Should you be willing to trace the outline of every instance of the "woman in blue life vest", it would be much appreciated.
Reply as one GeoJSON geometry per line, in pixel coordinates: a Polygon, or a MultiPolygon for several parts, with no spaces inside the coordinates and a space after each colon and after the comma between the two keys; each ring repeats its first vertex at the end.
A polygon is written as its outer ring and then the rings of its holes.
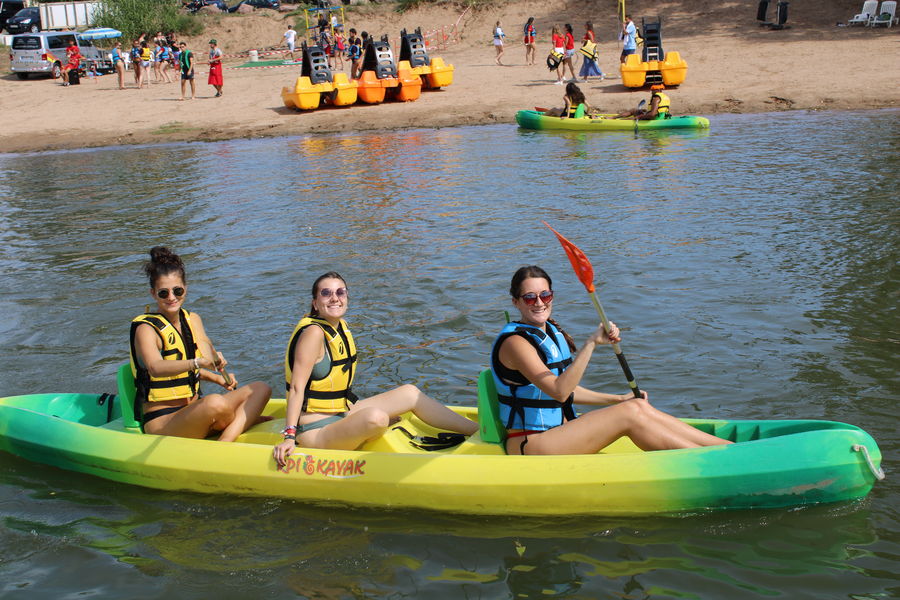
{"type": "Polygon", "coordinates": [[[595,347],[599,344],[619,343],[619,329],[613,323],[608,335],[602,327],[593,333],[576,354],[574,342],[551,319],[553,295],[551,278],[538,266],[527,266],[519,269],[513,276],[510,289],[513,304],[520,314],[518,321],[507,324],[495,342],[491,355],[491,365],[500,403],[500,417],[508,431],[506,449],[508,454],[594,454],[622,436],[628,436],[642,450],[660,450],[726,444],[730,442],[702,432],[651,406],[645,391],[640,399],[628,394],[610,394],[592,391],[579,385],[595,347]],[[590,411],[575,419],[572,402],[587,405],[612,405],[607,408],[590,411]]]}
{"type": "Polygon", "coordinates": [[[273,455],[280,468],[296,447],[354,450],[368,440],[381,436],[397,416],[410,411],[423,421],[437,428],[469,435],[478,430],[478,424],[457,414],[413,385],[407,384],[359,401],[351,390],[357,366],[356,344],[344,318],[348,308],[349,293],[345,280],[336,272],[328,272],[317,278],[312,287],[312,304],[309,312],[296,326],[288,344],[285,359],[285,375],[287,387],[286,427],[283,431],[284,442],[274,447],[273,455]]]}
{"type": "Polygon", "coordinates": [[[190,312],[183,307],[188,292],[183,261],[166,247],[155,247],[150,250],[151,260],[143,265],[150,282],[150,292],[156,302],[156,312],[149,310],[132,321],[130,340],[132,372],[135,377],[136,401],[142,408],[143,433],[192,438],[203,438],[220,431],[219,441],[234,441],[244,430],[264,419],[260,416],[270,397],[271,389],[265,383],[255,382],[239,387],[232,373],[228,385],[222,374],[210,369],[223,369],[227,363],[220,353],[215,354],[199,314],[190,312]],[[225,388],[225,392],[201,396],[199,388],[200,381],[208,381],[225,388]]]}

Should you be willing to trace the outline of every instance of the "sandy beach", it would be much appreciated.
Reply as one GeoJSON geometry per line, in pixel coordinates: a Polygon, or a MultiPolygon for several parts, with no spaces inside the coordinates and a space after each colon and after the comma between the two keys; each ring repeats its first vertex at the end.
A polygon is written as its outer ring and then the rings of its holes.
{"type": "MultiPolygon", "coordinates": [[[[475,11],[444,5],[397,14],[391,4],[348,7],[346,26],[396,38],[401,28],[431,30],[459,25],[459,41],[432,53],[455,65],[454,84],[442,90],[424,92],[418,101],[321,109],[302,113],[283,107],[280,88],[294,83],[299,67],[239,68],[248,61],[242,52],[274,46],[292,18],[269,10],[247,15],[204,16],[204,35],[187,41],[200,60],[196,100],[181,102],[179,83],[152,83],[148,89],[136,90],[131,72],[126,73],[126,90],[118,90],[114,74],[65,88],[52,79],[32,77],[23,82],[10,72],[8,52],[0,59],[0,112],[5,116],[0,151],[17,152],[113,145],[309,134],[314,133],[513,122],[517,109],[561,105],[562,90],[543,63],[550,46],[549,34],[552,24],[572,23],[578,41],[587,19],[593,21],[601,52],[600,67],[613,78],[581,85],[590,103],[607,111],[631,108],[649,92],[624,88],[618,74],[620,45],[613,1],[565,2],[552,8],[544,2],[505,2],[495,9],[475,11]],[[206,81],[204,57],[210,37],[217,38],[226,55],[225,68],[224,96],[216,99],[206,81]],[[520,31],[528,16],[536,17],[538,65],[526,66],[520,31]],[[490,31],[499,18],[507,35],[504,66],[496,66],[490,31]]],[[[861,1],[792,0],[787,30],[761,28],[756,20],[756,3],[744,5],[706,0],[646,0],[627,4],[639,26],[641,17],[662,17],[664,49],[678,50],[690,65],[685,83],[669,92],[675,114],[700,114],[714,117],[716,113],[797,110],[839,110],[896,107],[900,98],[900,28],[838,27],[859,10],[861,1]]]]}

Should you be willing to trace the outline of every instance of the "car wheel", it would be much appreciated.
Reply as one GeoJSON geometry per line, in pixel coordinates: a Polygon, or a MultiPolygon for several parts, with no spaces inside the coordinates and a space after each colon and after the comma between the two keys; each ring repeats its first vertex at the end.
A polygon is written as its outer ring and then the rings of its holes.
{"type": "Polygon", "coordinates": [[[54,79],[59,79],[61,76],[61,64],[59,63],[54,63],[54,64],[51,70],[51,77],[54,79]]]}
{"type": "Polygon", "coordinates": [[[37,33],[40,31],[40,27],[36,24],[32,24],[29,29],[30,32],[33,33],[37,33]]]}
{"type": "Polygon", "coordinates": [[[28,79],[28,73],[23,73],[19,72],[21,73],[16,73],[17,77],[21,80],[25,80],[28,79]]]}

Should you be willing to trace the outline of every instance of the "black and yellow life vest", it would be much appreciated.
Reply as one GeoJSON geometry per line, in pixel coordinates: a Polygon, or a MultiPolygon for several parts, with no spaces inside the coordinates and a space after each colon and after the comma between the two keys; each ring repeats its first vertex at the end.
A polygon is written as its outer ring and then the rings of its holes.
{"type": "Polygon", "coordinates": [[[670,98],[664,93],[659,91],[655,91],[651,96],[651,103],[654,96],[660,98],[659,103],[657,107],[658,114],[661,115],[657,118],[670,118],[670,98]]]}
{"type": "Polygon", "coordinates": [[[131,370],[135,378],[136,394],[136,404],[145,401],[159,401],[192,398],[197,395],[199,379],[196,372],[188,371],[171,376],[153,377],[146,368],[138,359],[136,347],[136,331],[141,324],[148,324],[155,330],[162,343],[161,355],[164,360],[192,360],[198,356],[202,356],[194,340],[190,324],[190,312],[181,308],[181,333],[160,313],[145,313],[132,320],[130,336],[130,348],[131,370]]]}
{"type": "Polygon", "coordinates": [[[320,326],[325,334],[327,354],[330,358],[330,369],[327,375],[318,380],[310,378],[305,388],[302,412],[339,413],[349,410],[350,403],[355,402],[356,397],[351,390],[357,357],[357,350],[353,338],[345,321],[341,320],[336,330],[327,320],[318,317],[307,315],[298,322],[291,336],[285,356],[285,369],[286,389],[290,390],[292,378],[292,368],[294,360],[296,343],[303,330],[312,325],[320,326]]]}

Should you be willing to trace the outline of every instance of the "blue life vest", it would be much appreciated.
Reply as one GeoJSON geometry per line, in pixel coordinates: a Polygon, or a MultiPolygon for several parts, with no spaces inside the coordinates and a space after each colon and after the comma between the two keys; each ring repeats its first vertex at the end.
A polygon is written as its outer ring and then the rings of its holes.
{"type": "Polygon", "coordinates": [[[546,332],[537,327],[518,322],[510,322],[503,328],[494,343],[491,355],[491,368],[498,396],[500,418],[508,429],[521,429],[531,431],[544,431],[563,424],[565,418],[572,421],[577,416],[572,407],[573,394],[563,403],[545,394],[520,372],[507,368],[500,363],[499,352],[502,342],[512,335],[520,335],[534,346],[543,362],[551,372],[559,377],[572,362],[572,354],[562,332],[551,323],[546,323],[546,332]]]}

